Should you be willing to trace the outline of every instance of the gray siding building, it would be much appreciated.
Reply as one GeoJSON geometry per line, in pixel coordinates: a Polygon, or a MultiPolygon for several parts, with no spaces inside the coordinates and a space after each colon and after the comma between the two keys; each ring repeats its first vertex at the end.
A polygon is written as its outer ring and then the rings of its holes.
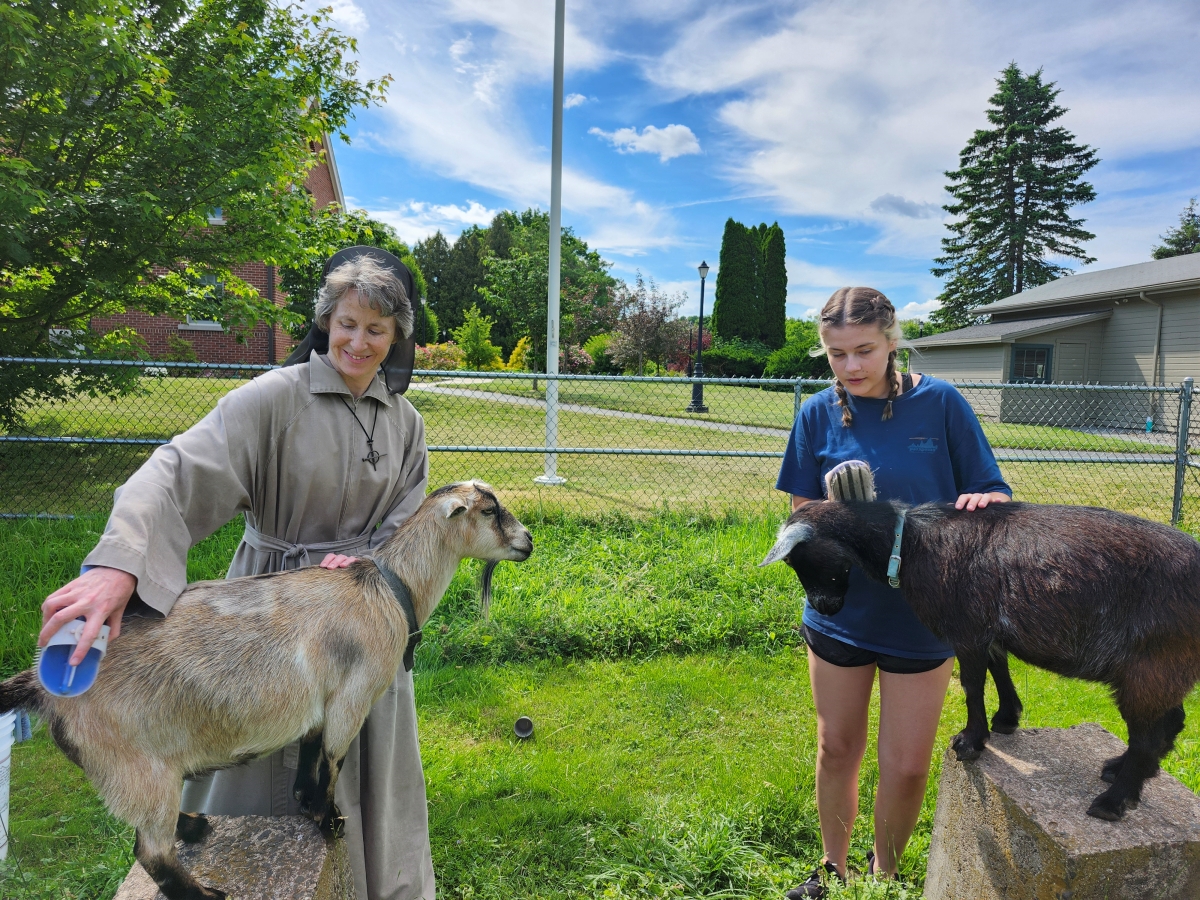
{"type": "Polygon", "coordinates": [[[1200,253],[1064,277],[980,308],[981,313],[990,314],[990,322],[914,340],[910,368],[946,379],[997,382],[1124,384],[1152,385],[1176,384],[1189,375],[1200,379],[1200,253]]]}

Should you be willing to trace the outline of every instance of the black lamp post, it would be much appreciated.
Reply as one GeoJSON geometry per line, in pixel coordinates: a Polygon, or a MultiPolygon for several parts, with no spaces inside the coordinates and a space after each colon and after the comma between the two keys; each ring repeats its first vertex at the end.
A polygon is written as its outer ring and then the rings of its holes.
{"type": "Polygon", "coordinates": [[[708,408],[704,403],[702,377],[703,379],[702,353],[705,281],[710,267],[703,260],[698,269],[701,279],[700,307],[695,358],[693,373],[692,399],[685,411],[697,413],[708,413],[708,408]]]}

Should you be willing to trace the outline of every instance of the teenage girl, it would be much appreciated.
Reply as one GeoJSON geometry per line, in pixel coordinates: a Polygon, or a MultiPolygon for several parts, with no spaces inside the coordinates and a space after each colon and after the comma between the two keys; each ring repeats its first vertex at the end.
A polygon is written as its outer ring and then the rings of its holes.
{"type": "MultiPolygon", "coordinates": [[[[877,754],[879,774],[874,810],[874,848],[868,859],[868,871],[894,877],[923,802],[937,726],[953,665],[952,651],[917,620],[899,590],[871,581],[855,567],[843,611],[827,617],[806,606],[803,619],[818,730],[815,790],[825,858],[804,883],[786,894],[788,899],[823,897],[822,877],[845,879],[851,830],[858,811],[858,778],[867,740],[869,703],[877,669],[881,688],[877,754]]],[[[892,303],[875,289],[856,287],[837,290],[820,313],[819,334],[837,382],[805,404],[795,421],[776,487],[792,495],[792,509],[823,499],[825,473],[844,460],[863,460],[871,466],[878,498],[916,504],[933,501],[954,502],[959,509],[973,510],[1012,498],[972,408],[951,385],[932,377],[896,373],[895,360],[901,332],[892,303]]]]}

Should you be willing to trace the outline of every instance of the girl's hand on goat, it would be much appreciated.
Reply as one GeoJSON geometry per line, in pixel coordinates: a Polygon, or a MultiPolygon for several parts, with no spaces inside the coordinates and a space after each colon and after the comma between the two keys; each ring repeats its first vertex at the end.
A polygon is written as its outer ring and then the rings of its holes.
{"type": "Polygon", "coordinates": [[[347,567],[358,560],[356,557],[352,557],[339,554],[329,553],[319,564],[320,567],[328,569],[334,569],[347,567]]]}
{"type": "Polygon", "coordinates": [[[50,595],[42,605],[44,624],[37,641],[38,647],[44,647],[52,636],[66,624],[81,616],[87,620],[80,640],[70,660],[70,666],[81,664],[104,623],[110,626],[109,641],[119,636],[123,612],[137,585],[137,579],[131,574],[114,568],[95,566],[50,595]]]}
{"type": "Polygon", "coordinates": [[[1006,503],[1011,501],[1011,497],[1006,494],[998,492],[988,493],[965,493],[959,496],[955,505],[957,509],[961,510],[965,508],[969,511],[986,508],[989,503],[1006,503]]]}

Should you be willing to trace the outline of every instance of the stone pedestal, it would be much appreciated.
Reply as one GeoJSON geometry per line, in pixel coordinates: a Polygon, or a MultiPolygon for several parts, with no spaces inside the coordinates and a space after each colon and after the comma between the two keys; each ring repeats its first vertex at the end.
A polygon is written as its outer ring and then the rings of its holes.
{"type": "Polygon", "coordinates": [[[1104,760],[1124,752],[1125,744],[1096,724],[1085,724],[1066,729],[1030,729],[1008,736],[994,733],[982,756],[973,763],[959,763],[949,749],[943,764],[925,887],[925,900],[1195,900],[1200,897],[1200,800],[1178,781],[1164,772],[1146,782],[1139,807],[1114,824],[1085,815],[1093,799],[1108,786],[1098,777],[1104,760]]]}
{"type": "MultiPolygon", "coordinates": [[[[236,817],[208,816],[214,832],[203,843],[192,845],[178,844],[181,862],[202,883],[225,891],[231,900],[355,900],[355,891],[346,848],[343,840],[326,841],[313,821],[299,816],[275,817],[236,817]]],[[[113,900],[164,900],[156,885],[140,865],[135,863],[113,900]]]]}

